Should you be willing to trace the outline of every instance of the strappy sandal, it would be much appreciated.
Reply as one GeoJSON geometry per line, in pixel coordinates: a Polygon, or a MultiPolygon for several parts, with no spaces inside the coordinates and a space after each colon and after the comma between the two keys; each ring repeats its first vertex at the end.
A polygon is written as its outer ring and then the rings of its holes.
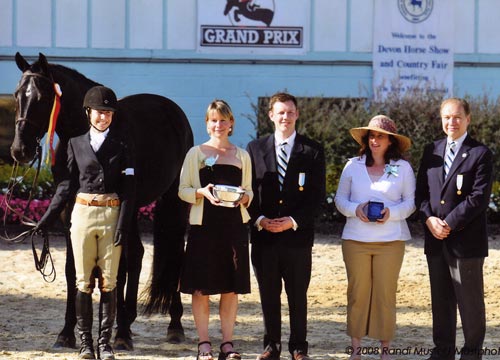
{"type": "Polygon", "coordinates": [[[209,344],[211,348],[211,342],[207,341],[203,341],[198,343],[198,349],[197,360],[213,360],[213,354],[211,350],[207,352],[204,352],[200,351],[200,346],[204,344],[209,344]]]}
{"type": "Polygon", "coordinates": [[[232,348],[233,347],[233,343],[230,341],[229,341],[222,343],[220,346],[220,352],[218,358],[218,360],[241,360],[241,356],[240,353],[233,351],[229,351],[225,353],[223,352],[223,348],[224,346],[229,344],[232,348]]]}

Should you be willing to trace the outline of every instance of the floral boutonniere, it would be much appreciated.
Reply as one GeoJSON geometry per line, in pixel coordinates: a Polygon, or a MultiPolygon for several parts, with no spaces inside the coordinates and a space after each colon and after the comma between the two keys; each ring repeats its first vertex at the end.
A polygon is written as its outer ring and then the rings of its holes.
{"type": "Polygon", "coordinates": [[[390,176],[391,175],[395,175],[393,176],[398,177],[398,175],[399,165],[387,164],[385,166],[384,173],[386,173],[389,178],[390,176]]]}
{"type": "Polygon", "coordinates": [[[219,156],[220,155],[215,155],[217,156],[212,156],[208,157],[203,160],[203,163],[205,166],[210,168],[210,170],[213,170],[212,166],[215,164],[219,156]]]}

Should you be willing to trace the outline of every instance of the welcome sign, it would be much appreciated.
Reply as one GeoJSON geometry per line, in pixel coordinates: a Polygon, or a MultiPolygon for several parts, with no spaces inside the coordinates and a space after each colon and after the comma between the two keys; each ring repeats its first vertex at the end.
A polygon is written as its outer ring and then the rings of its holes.
{"type": "Polygon", "coordinates": [[[304,54],[308,48],[308,30],[310,6],[309,1],[293,0],[203,0],[198,2],[198,51],[208,53],[248,53],[271,54],[304,54]]]}
{"type": "Polygon", "coordinates": [[[373,64],[373,89],[376,98],[383,99],[390,93],[398,93],[402,95],[409,91],[437,92],[449,97],[453,94],[454,20],[454,0],[393,0],[389,2],[385,0],[375,0],[374,17],[373,64]]]}

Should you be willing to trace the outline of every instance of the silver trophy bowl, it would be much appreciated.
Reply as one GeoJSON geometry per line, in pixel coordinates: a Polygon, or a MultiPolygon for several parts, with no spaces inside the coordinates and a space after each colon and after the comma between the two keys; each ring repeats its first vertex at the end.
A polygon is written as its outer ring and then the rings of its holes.
{"type": "Polygon", "coordinates": [[[213,188],[213,193],[214,197],[220,201],[220,206],[231,207],[235,207],[242,198],[245,192],[244,190],[240,188],[235,186],[225,185],[215,185],[213,188]]]}

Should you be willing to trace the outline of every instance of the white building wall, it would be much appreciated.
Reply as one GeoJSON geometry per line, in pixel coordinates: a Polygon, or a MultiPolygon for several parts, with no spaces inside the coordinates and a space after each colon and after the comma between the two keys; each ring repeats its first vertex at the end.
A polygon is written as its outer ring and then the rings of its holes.
{"type": "Polygon", "coordinates": [[[11,47],[13,44],[13,30],[12,32],[13,24],[13,7],[12,0],[0,0],[0,7],[3,11],[0,11],[0,47],[11,47]]]}
{"type": "MultiPolygon", "coordinates": [[[[468,53],[471,54],[475,52],[475,42],[476,30],[475,26],[476,16],[476,0],[461,0],[459,10],[454,11],[455,21],[455,53],[460,53],[464,54],[468,53]]],[[[446,21],[446,17],[444,17],[442,21],[446,21]]]]}
{"type": "MultiPolygon", "coordinates": [[[[252,114],[251,103],[256,103],[258,98],[285,89],[298,96],[329,96],[333,97],[370,96],[372,75],[371,60],[373,29],[373,0],[310,0],[309,51],[304,55],[203,54],[197,52],[197,10],[198,0],[0,0],[0,94],[12,94],[21,75],[14,62],[14,55],[18,50],[31,61],[35,60],[40,52],[45,53],[50,61],[71,67],[92,79],[112,87],[121,96],[142,92],[155,93],[166,96],[179,103],[190,119],[195,135],[195,142],[202,142],[206,137],[203,116],[208,103],[215,98],[224,98],[232,105],[238,124],[233,140],[243,147],[254,133],[253,125],[243,116],[252,114]]],[[[487,93],[492,96],[500,95],[500,44],[497,40],[500,24],[496,15],[500,13],[500,0],[459,0],[455,12],[455,87],[457,95],[487,93]]],[[[446,14],[442,14],[443,21],[447,21],[446,14]]]]}
{"type": "Polygon", "coordinates": [[[16,27],[15,29],[16,33],[14,34],[16,41],[15,45],[23,47],[43,47],[47,48],[52,46],[51,38],[53,21],[52,20],[52,15],[51,0],[36,0],[36,7],[33,0],[19,0],[14,2],[15,8],[13,15],[16,27]]]}
{"type": "Polygon", "coordinates": [[[348,17],[346,0],[315,0],[313,7],[312,17],[314,20],[312,23],[312,30],[313,38],[311,50],[317,52],[333,51],[344,52],[347,50],[347,21],[348,17]]]}
{"type": "Polygon", "coordinates": [[[136,0],[130,2],[129,9],[129,27],[128,31],[129,39],[129,47],[132,49],[162,49],[164,36],[163,19],[164,13],[162,0],[136,0]]]}
{"type": "Polygon", "coordinates": [[[89,44],[88,39],[88,6],[87,2],[78,0],[65,0],[61,1],[57,1],[57,5],[55,11],[55,48],[87,48],[89,44]]]}

